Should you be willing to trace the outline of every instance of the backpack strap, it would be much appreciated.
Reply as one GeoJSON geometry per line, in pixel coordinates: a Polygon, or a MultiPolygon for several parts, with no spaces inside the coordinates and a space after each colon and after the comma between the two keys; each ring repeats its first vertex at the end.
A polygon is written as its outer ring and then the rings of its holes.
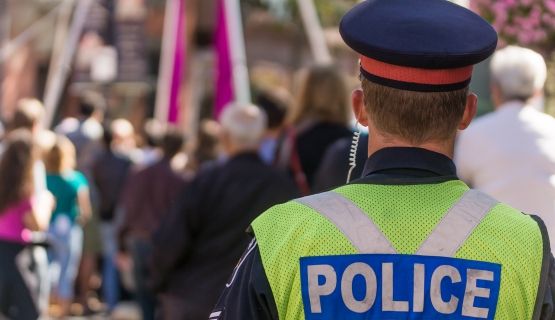
{"type": "Polygon", "coordinates": [[[307,195],[311,194],[310,187],[305,173],[302,166],[297,148],[297,131],[293,126],[285,129],[280,139],[281,143],[277,151],[274,165],[280,168],[285,168],[291,171],[294,180],[302,195],[307,195]]]}

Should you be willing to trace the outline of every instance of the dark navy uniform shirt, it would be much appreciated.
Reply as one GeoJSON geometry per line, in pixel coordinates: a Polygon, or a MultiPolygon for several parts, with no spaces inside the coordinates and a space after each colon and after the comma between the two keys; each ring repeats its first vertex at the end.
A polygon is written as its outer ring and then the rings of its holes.
{"type": "MultiPolygon", "coordinates": [[[[239,263],[212,314],[209,320],[224,319],[235,320],[254,319],[258,320],[279,319],[278,313],[270,285],[264,270],[259,249],[253,241],[239,263]]],[[[367,160],[362,178],[351,183],[390,184],[416,184],[439,183],[457,179],[456,168],[452,160],[441,154],[418,148],[386,148],[375,153],[367,160]]],[[[540,281],[548,285],[545,296],[540,319],[555,319],[554,307],[555,287],[555,275],[554,260],[551,253],[546,253],[550,255],[550,259],[546,259],[550,264],[548,278],[540,281]]]]}

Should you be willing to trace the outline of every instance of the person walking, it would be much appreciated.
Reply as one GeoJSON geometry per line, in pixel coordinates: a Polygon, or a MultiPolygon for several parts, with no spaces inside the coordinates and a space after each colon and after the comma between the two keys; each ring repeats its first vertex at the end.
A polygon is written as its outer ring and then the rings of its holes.
{"type": "MultiPolygon", "coordinates": [[[[184,134],[174,128],[166,128],[160,143],[162,158],[151,165],[129,174],[120,199],[123,213],[123,217],[118,229],[118,235],[120,251],[130,255],[136,296],[141,307],[144,320],[155,319],[156,297],[147,285],[150,278],[150,269],[149,258],[152,252],[152,236],[176,201],[178,196],[188,180],[185,175],[174,167],[173,163],[184,146],[184,134]]],[[[120,261],[130,261],[125,255],[120,254],[120,261]]]]}
{"type": "MultiPolygon", "coordinates": [[[[86,92],[80,99],[77,111],[77,118],[65,118],[55,127],[55,132],[68,137],[75,147],[76,151],[77,159],[76,169],[84,174],[88,181],[92,182],[92,165],[102,150],[102,144],[103,128],[102,123],[106,109],[106,103],[101,95],[96,94],[92,92],[86,92]]],[[[99,228],[98,213],[99,209],[97,205],[100,202],[98,192],[93,184],[89,184],[91,202],[93,206],[93,214],[91,219],[84,227],[84,239],[82,256],[78,274],[78,299],[83,308],[85,313],[98,310],[89,310],[97,308],[98,303],[90,303],[92,295],[91,294],[94,289],[91,285],[98,268],[98,264],[97,260],[102,252],[102,242],[99,228]]]]}
{"type": "Polygon", "coordinates": [[[49,253],[55,294],[55,300],[60,306],[60,316],[64,317],[70,315],[70,307],[74,297],[74,284],[77,274],[83,247],[83,227],[89,219],[92,213],[87,179],[81,172],[75,171],[76,159],[75,148],[69,139],[59,134],[56,139],[54,144],[46,154],[47,188],[53,194],[56,201],[56,205],[53,213],[49,230],[53,243],[49,253]]]}
{"type": "Polygon", "coordinates": [[[273,164],[275,161],[276,151],[278,147],[279,138],[282,133],[285,124],[287,113],[287,109],[291,99],[288,91],[282,88],[272,88],[272,90],[262,90],[257,94],[255,102],[256,106],[260,107],[265,113],[267,117],[267,128],[261,143],[259,153],[262,160],[268,164],[273,164]]]}
{"type": "Polygon", "coordinates": [[[78,118],[65,118],[55,129],[56,133],[67,136],[74,145],[76,150],[77,158],[77,169],[83,172],[88,176],[90,168],[101,150],[101,142],[103,131],[102,123],[104,116],[104,110],[105,108],[103,99],[97,95],[91,94],[83,97],[79,103],[78,110],[78,118]]]}
{"type": "MultiPolygon", "coordinates": [[[[24,129],[30,131],[36,144],[40,139],[43,130],[41,123],[45,114],[44,107],[39,100],[26,98],[18,101],[13,117],[10,122],[8,127],[9,131],[24,129]]],[[[36,200],[42,203],[37,210],[41,211],[41,208],[49,208],[52,204],[51,196],[46,191],[46,174],[44,164],[41,157],[37,156],[33,168],[35,192],[36,200]]],[[[0,157],[2,152],[2,146],[0,142],[0,157]]],[[[49,215],[51,213],[46,211],[45,215],[49,215]]]]}
{"type": "Polygon", "coordinates": [[[491,62],[492,84],[492,96],[496,111],[479,118],[459,136],[455,151],[455,160],[460,178],[475,188],[491,195],[522,211],[537,214],[545,223],[550,235],[552,251],[555,248],[555,118],[538,110],[534,104],[534,100],[542,100],[547,71],[545,62],[541,55],[529,49],[513,46],[509,46],[495,53],[491,62]]]}
{"type": "MultiPolygon", "coordinates": [[[[40,296],[43,283],[40,267],[37,263],[33,249],[31,231],[45,231],[48,227],[49,215],[39,214],[36,208],[38,204],[35,197],[34,184],[35,180],[33,172],[38,153],[34,144],[32,132],[22,129],[18,129],[8,133],[3,141],[4,145],[4,150],[0,160],[0,254],[2,263],[0,263],[0,318],[19,319],[37,319],[42,314],[40,296]]],[[[43,213],[49,210],[42,210],[43,213]]]]}
{"type": "Polygon", "coordinates": [[[307,195],[312,192],[316,173],[320,166],[322,158],[330,145],[342,138],[351,138],[353,133],[349,126],[352,115],[348,103],[348,93],[345,81],[342,74],[334,66],[314,66],[308,70],[302,81],[295,103],[288,111],[288,127],[283,130],[282,137],[276,151],[275,166],[289,171],[303,194],[307,195]]]}
{"type": "Polygon", "coordinates": [[[255,238],[230,278],[220,301],[212,312],[211,319],[553,319],[554,272],[547,233],[540,217],[527,215],[476,190],[472,190],[456,176],[456,169],[452,160],[456,133],[467,128],[476,112],[478,99],[468,88],[474,64],[487,59],[497,46],[497,33],[485,20],[467,9],[445,0],[377,0],[360,2],[344,16],[339,30],[346,43],[360,55],[361,88],[352,92],[353,109],[359,123],[369,129],[368,157],[363,178],[329,192],[299,199],[271,208],[250,224],[255,238]]]}
{"type": "Polygon", "coordinates": [[[222,131],[221,136],[223,147],[228,157],[226,161],[215,162],[202,168],[195,178],[178,196],[179,200],[163,221],[153,238],[151,283],[161,298],[161,315],[163,319],[206,319],[218,298],[218,294],[225,285],[227,277],[240,257],[243,249],[250,241],[244,231],[258,214],[272,205],[290,200],[298,194],[294,184],[287,175],[263,163],[258,154],[258,148],[266,127],[265,116],[259,108],[251,105],[231,105],[226,108],[221,116],[222,131]]]}
{"type": "Polygon", "coordinates": [[[350,156],[354,146],[352,138],[344,138],[339,140],[330,146],[326,151],[322,159],[321,164],[315,176],[313,192],[322,192],[334,189],[347,183],[347,178],[354,180],[361,177],[364,169],[365,162],[368,157],[367,150],[369,136],[366,134],[360,134],[356,147],[355,156],[350,156]],[[351,173],[349,178],[349,171],[351,173]]]}
{"type": "MultiPolygon", "coordinates": [[[[12,118],[9,122],[7,128],[9,133],[16,130],[27,130],[31,133],[34,143],[38,145],[40,150],[40,143],[44,130],[41,124],[45,114],[43,103],[35,99],[25,98],[18,101],[12,118]]],[[[34,188],[33,198],[36,204],[34,210],[37,216],[41,216],[45,218],[49,221],[55,201],[46,186],[46,173],[42,155],[39,151],[33,166],[34,188]]],[[[39,288],[40,288],[38,297],[40,313],[44,315],[47,311],[49,302],[50,286],[48,272],[48,259],[46,249],[42,246],[34,246],[32,249],[33,253],[36,273],[38,274],[39,288]]],[[[0,158],[2,155],[3,144],[0,140],[0,158]]]]}
{"type": "Polygon", "coordinates": [[[91,174],[95,188],[98,191],[100,228],[103,258],[102,275],[103,282],[102,289],[103,296],[109,312],[113,311],[119,301],[120,287],[119,276],[116,264],[116,260],[118,251],[117,234],[117,214],[120,198],[132,163],[128,156],[117,150],[124,149],[116,143],[122,140],[114,141],[115,136],[119,136],[117,127],[112,123],[104,128],[103,133],[103,139],[104,149],[93,163],[91,170],[91,174]]]}

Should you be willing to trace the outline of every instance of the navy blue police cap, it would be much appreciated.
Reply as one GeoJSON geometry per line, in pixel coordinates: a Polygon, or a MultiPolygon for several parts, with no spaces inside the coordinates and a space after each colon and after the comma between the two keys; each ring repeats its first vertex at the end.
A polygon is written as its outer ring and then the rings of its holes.
{"type": "Polygon", "coordinates": [[[472,11],[445,0],[367,0],[353,7],[343,18],[340,24],[340,33],[347,45],[360,54],[361,75],[370,81],[386,86],[404,90],[427,92],[451,91],[465,88],[470,82],[474,65],[486,59],[495,51],[497,44],[497,33],[490,24],[472,11]]]}

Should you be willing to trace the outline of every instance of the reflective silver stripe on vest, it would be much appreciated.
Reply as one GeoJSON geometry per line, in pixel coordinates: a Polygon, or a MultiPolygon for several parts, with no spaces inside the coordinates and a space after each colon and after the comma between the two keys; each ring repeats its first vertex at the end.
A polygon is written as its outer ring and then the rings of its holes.
{"type": "Polygon", "coordinates": [[[453,257],[461,246],[464,244],[470,235],[488,213],[498,202],[489,196],[477,190],[468,190],[461,198],[445,215],[425,241],[422,244],[416,254],[418,255],[437,256],[453,257]]]}
{"type": "Polygon", "coordinates": [[[395,254],[396,251],[388,240],[379,229],[367,215],[366,213],[350,200],[335,192],[327,192],[298,199],[296,201],[311,208],[331,221],[349,240],[352,244],[360,253],[367,254],[379,253],[386,254],[395,254]]]}
{"type": "MultiPolygon", "coordinates": [[[[396,254],[397,252],[389,241],[366,213],[350,200],[335,192],[327,192],[302,198],[296,201],[311,208],[331,221],[347,238],[360,253],[367,254],[375,253],[388,254],[396,254]]],[[[452,206],[428,237],[422,244],[416,254],[420,255],[453,257],[474,230],[488,213],[498,202],[489,196],[476,190],[468,190],[459,201],[452,206]]]]}

